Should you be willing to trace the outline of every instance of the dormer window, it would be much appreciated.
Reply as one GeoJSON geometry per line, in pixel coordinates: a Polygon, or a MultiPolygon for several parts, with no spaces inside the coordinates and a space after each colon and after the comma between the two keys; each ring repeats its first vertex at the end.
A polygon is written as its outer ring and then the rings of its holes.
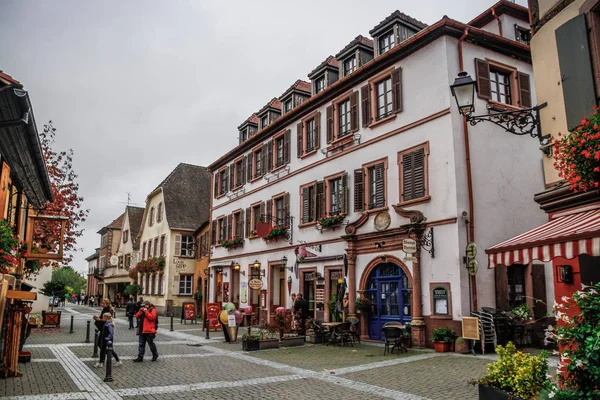
{"type": "Polygon", "coordinates": [[[395,46],[394,33],[393,29],[385,33],[380,36],[378,41],[379,47],[378,47],[380,55],[386,52],[395,46]]]}
{"type": "Polygon", "coordinates": [[[344,70],[344,72],[343,70],[344,76],[346,76],[351,73],[356,69],[356,57],[354,56],[344,60],[343,66],[344,70]]]}
{"type": "Polygon", "coordinates": [[[315,94],[319,93],[325,89],[325,77],[323,76],[315,81],[315,94]]]}
{"type": "Polygon", "coordinates": [[[264,129],[268,124],[268,115],[264,115],[266,116],[261,117],[261,129],[264,129]]]}
{"type": "Polygon", "coordinates": [[[293,107],[292,100],[291,98],[284,102],[284,113],[286,113],[292,110],[293,107]]]}
{"type": "Polygon", "coordinates": [[[516,41],[527,45],[530,45],[531,35],[531,30],[519,26],[519,25],[515,24],[515,37],[516,41]]]}
{"type": "Polygon", "coordinates": [[[248,138],[248,130],[246,129],[244,129],[240,131],[239,142],[240,144],[247,140],[248,138]]]}

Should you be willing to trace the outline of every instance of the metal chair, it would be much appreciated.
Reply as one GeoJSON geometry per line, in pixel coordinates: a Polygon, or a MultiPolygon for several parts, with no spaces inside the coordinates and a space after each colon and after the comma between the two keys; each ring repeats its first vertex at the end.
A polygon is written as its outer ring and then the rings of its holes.
{"type": "Polygon", "coordinates": [[[403,330],[398,327],[384,326],[382,329],[382,332],[385,338],[384,347],[384,356],[388,352],[393,353],[394,348],[398,348],[398,355],[402,352],[407,352],[407,349],[405,349],[401,341],[403,334],[403,330]],[[390,350],[390,345],[392,346],[390,350]]]}
{"type": "Polygon", "coordinates": [[[348,321],[351,323],[350,332],[353,342],[355,338],[359,345],[361,342],[359,328],[360,324],[360,320],[357,318],[355,318],[348,321]]]}
{"type": "Polygon", "coordinates": [[[312,320],[312,326],[313,330],[315,333],[315,338],[320,337],[321,339],[321,343],[324,344],[328,344],[330,338],[330,334],[328,329],[322,325],[322,322],[318,320],[312,320]]]}

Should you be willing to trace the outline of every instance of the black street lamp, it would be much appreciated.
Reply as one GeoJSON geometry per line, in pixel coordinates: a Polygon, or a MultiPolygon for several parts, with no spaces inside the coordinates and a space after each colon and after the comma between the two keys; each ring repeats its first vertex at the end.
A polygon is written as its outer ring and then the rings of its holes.
{"type": "Polygon", "coordinates": [[[483,121],[489,121],[503,128],[508,132],[517,135],[528,135],[539,140],[541,145],[540,149],[546,156],[550,157],[552,152],[551,139],[551,134],[543,135],[541,128],[539,110],[547,106],[547,102],[531,108],[509,111],[499,112],[476,116],[471,114],[475,111],[475,106],[474,95],[476,87],[476,82],[472,79],[468,73],[463,71],[459,73],[453,84],[450,86],[451,92],[456,101],[459,112],[465,117],[468,122],[473,126],[483,121]]]}

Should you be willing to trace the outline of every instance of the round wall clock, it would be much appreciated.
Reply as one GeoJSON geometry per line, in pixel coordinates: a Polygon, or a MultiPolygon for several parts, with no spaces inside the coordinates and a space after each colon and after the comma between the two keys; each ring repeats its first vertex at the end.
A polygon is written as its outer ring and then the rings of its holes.
{"type": "Polygon", "coordinates": [[[377,231],[381,231],[386,229],[390,226],[391,220],[391,219],[390,215],[388,211],[380,211],[376,216],[374,220],[374,227],[377,231]]]}

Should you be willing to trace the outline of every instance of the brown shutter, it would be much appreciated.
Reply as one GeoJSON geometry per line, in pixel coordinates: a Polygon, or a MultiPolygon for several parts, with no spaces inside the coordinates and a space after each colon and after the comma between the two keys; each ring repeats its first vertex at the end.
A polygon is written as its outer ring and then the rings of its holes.
{"type": "Polygon", "coordinates": [[[354,172],[354,212],[360,212],[364,210],[364,175],[362,169],[355,169],[354,172]]]}
{"type": "Polygon", "coordinates": [[[393,112],[397,113],[402,111],[403,102],[402,101],[402,69],[399,67],[392,72],[391,76],[392,92],[393,112]]]}
{"type": "Polygon", "coordinates": [[[413,199],[413,170],[412,153],[404,153],[402,156],[402,181],[403,183],[401,189],[401,201],[407,201],[413,199]]]}
{"type": "Polygon", "coordinates": [[[251,152],[247,155],[246,164],[246,178],[247,182],[251,181],[253,177],[253,158],[254,154],[255,153],[251,152]]]}
{"type": "Polygon", "coordinates": [[[478,97],[484,99],[491,99],[491,88],[489,62],[479,59],[475,59],[476,78],[477,82],[478,92],[478,97]]]}
{"type": "Polygon", "coordinates": [[[236,234],[239,238],[244,239],[244,210],[242,209],[239,214],[239,217],[236,226],[236,234]]]}
{"type": "Polygon", "coordinates": [[[284,225],[289,225],[290,205],[290,197],[289,193],[285,193],[283,198],[284,206],[284,210],[283,208],[284,214],[284,225]]]}
{"type": "Polygon", "coordinates": [[[315,206],[316,211],[317,219],[325,216],[326,214],[324,187],[324,182],[319,180],[316,184],[316,208],[315,206]]]}
{"type": "Polygon", "coordinates": [[[362,127],[367,127],[371,122],[370,91],[370,85],[367,84],[361,88],[362,114],[362,121],[363,119],[362,127]]]}
{"type": "Polygon", "coordinates": [[[261,176],[265,174],[268,170],[267,167],[268,155],[269,143],[265,143],[267,144],[263,144],[262,149],[261,155],[262,159],[262,163],[260,175],[256,176],[261,176]]]}
{"type": "Polygon", "coordinates": [[[331,143],[334,139],[334,126],[333,105],[331,105],[327,107],[326,112],[327,123],[326,127],[327,135],[327,144],[331,143]]]}
{"type": "Polygon", "coordinates": [[[532,106],[531,95],[530,79],[529,75],[518,71],[517,76],[519,92],[520,106],[524,108],[529,108],[532,106]]]}
{"type": "Polygon", "coordinates": [[[241,163],[241,185],[244,185],[246,182],[246,172],[247,156],[244,156],[241,163]]]}
{"type": "Polygon", "coordinates": [[[235,163],[231,163],[229,167],[229,191],[232,191],[236,186],[235,177],[236,179],[235,168],[235,163]]]}
{"type": "Polygon", "coordinates": [[[228,239],[232,237],[233,237],[233,226],[232,219],[233,215],[231,214],[229,214],[226,218],[227,222],[226,237],[224,238],[228,239]]]}
{"type": "Polygon", "coordinates": [[[355,132],[359,130],[359,105],[358,107],[359,100],[359,96],[358,91],[353,91],[350,97],[350,128],[351,132],[355,132]]]}
{"type": "Polygon", "coordinates": [[[266,167],[265,172],[271,172],[273,168],[273,141],[269,141],[267,144],[267,163],[266,167]]]}
{"type": "Polygon", "coordinates": [[[261,202],[260,205],[260,214],[257,221],[266,222],[266,219],[263,217],[266,217],[266,212],[265,207],[266,209],[266,204],[265,202],[261,202]]]}
{"type": "Polygon", "coordinates": [[[347,173],[344,173],[341,178],[342,186],[341,191],[342,189],[342,199],[341,212],[345,214],[349,213],[348,212],[348,190],[347,177],[347,173]]]}
{"type": "Polygon", "coordinates": [[[425,196],[425,148],[421,148],[413,152],[413,157],[414,163],[413,167],[414,171],[413,178],[414,176],[414,198],[421,198],[425,196]]]}
{"type": "Polygon", "coordinates": [[[303,123],[301,122],[297,124],[297,157],[300,158],[303,154],[303,123]]]}
{"type": "Polygon", "coordinates": [[[251,236],[251,208],[246,208],[245,215],[245,233],[248,238],[251,236]]]}
{"type": "Polygon", "coordinates": [[[289,129],[285,131],[284,136],[284,146],[283,150],[284,154],[284,164],[288,164],[290,162],[291,142],[291,130],[289,129]]]}
{"type": "Polygon", "coordinates": [[[375,197],[375,202],[376,200],[375,208],[384,207],[385,203],[385,188],[384,181],[385,177],[384,162],[375,166],[375,192],[376,190],[375,197]]]}
{"type": "Polygon", "coordinates": [[[309,187],[304,187],[301,194],[302,198],[301,219],[301,223],[306,223],[310,222],[310,218],[309,214],[310,210],[309,187]]]}
{"type": "Polygon", "coordinates": [[[213,174],[214,184],[214,188],[213,197],[216,198],[219,193],[218,189],[219,179],[220,173],[217,172],[216,174],[213,174]]]}
{"type": "Polygon", "coordinates": [[[271,226],[273,225],[272,220],[272,200],[270,199],[265,202],[265,211],[266,217],[265,222],[269,223],[271,226]]]}
{"type": "Polygon", "coordinates": [[[321,116],[320,112],[316,112],[314,119],[314,147],[315,149],[319,149],[320,145],[320,126],[321,116]]]}

